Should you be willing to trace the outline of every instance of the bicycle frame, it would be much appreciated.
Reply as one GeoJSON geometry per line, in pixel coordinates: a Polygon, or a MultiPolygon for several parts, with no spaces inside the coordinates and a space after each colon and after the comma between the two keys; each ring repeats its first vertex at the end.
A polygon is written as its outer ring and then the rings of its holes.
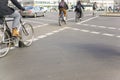
{"type": "Polygon", "coordinates": [[[34,31],[32,25],[28,23],[22,22],[22,20],[20,20],[20,25],[19,25],[17,30],[19,31],[20,35],[21,36],[17,37],[12,36],[11,30],[8,25],[7,22],[12,21],[14,20],[5,20],[5,17],[3,17],[3,21],[2,28],[0,28],[0,33],[1,31],[0,38],[0,45],[1,43],[0,47],[1,51],[0,49],[0,58],[5,56],[5,54],[6,56],[10,48],[11,47],[16,47],[14,46],[23,47],[27,47],[31,45],[34,37],[34,31]]]}
{"type": "Polygon", "coordinates": [[[2,39],[3,43],[5,43],[5,34],[4,33],[7,31],[8,32],[10,37],[12,36],[9,28],[7,24],[7,20],[6,22],[5,17],[1,18],[3,19],[2,29],[0,30],[3,30],[3,34],[1,34],[0,35],[2,35],[3,38],[2,39]]]}
{"type": "Polygon", "coordinates": [[[63,21],[64,19],[64,14],[62,10],[61,12],[60,17],[63,21]]]}
{"type": "Polygon", "coordinates": [[[64,19],[64,14],[62,10],[59,17],[59,26],[63,26],[61,25],[66,24],[66,21],[64,19]]]}

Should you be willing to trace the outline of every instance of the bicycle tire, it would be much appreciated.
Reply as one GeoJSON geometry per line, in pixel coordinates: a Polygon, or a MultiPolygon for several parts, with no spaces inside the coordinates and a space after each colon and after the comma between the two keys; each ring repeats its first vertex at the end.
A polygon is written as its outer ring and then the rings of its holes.
{"type": "Polygon", "coordinates": [[[5,31],[4,33],[4,31],[0,29],[0,33],[3,33],[1,34],[0,35],[0,58],[1,58],[7,55],[10,49],[11,45],[10,38],[9,34],[5,31]]]}
{"type": "Polygon", "coordinates": [[[59,26],[62,26],[61,17],[59,17],[59,26]]]}
{"type": "Polygon", "coordinates": [[[59,26],[61,26],[67,23],[66,22],[63,18],[64,17],[59,17],[59,26]]]}
{"type": "Polygon", "coordinates": [[[27,23],[26,23],[22,25],[22,30],[21,37],[22,35],[21,41],[26,47],[30,46],[32,44],[34,37],[34,30],[31,24],[27,23]]]}
{"type": "Polygon", "coordinates": [[[79,21],[79,17],[80,15],[77,11],[75,17],[75,22],[78,22],[79,21]]]}

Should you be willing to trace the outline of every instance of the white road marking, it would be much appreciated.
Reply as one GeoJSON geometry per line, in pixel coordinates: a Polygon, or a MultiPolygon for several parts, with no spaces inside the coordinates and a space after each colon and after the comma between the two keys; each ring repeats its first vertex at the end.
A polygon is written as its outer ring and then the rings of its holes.
{"type": "Polygon", "coordinates": [[[102,26],[97,26],[100,28],[106,28],[108,27],[102,26]]]}
{"type": "MultiPolygon", "coordinates": [[[[90,31],[90,30],[85,30],[85,29],[71,28],[71,27],[64,27],[64,28],[60,28],[60,29],[50,32],[43,35],[41,35],[35,38],[35,37],[33,41],[38,41],[39,39],[45,38],[49,36],[59,32],[67,29],[75,30],[78,31],[78,30],[82,32],[92,33],[92,34],[101,34],[105,36],[110,36],[110,37],[117,37],[117,38],[120,38],[120,36],[117,36],[115,34],[109,34],[109,33],[101,33],[102,32],[90,31]]],[[[76,24],[85,25],[85,26],[89,26],[89,24],[81,24],[85,22],[86,22],[91,20],[97,18],[98,16],[92,18],[89,18],[89,19],[80,22],[80,23],[76,23],[76,24]]],[[[39,28],[44,26],[46,26],[50,24],[44,24],[39,22],[36,22],[36,21],[29,21],[29,20],[24,20],[29,22],[33,22],[33,23],[39,23],[39,24],[43,24],[33,28],[39,28]]],[[[101,28],[107,28],[107,27],[104,26],[90,25],[91,27],[96,27],[97,26],[97,27],[101,27],[101,28]]],[[[117,29],[112,27],[108,27],[108,29],[117,29]]],[[[55,23],[56,21],[53,20],[47,20],[47,21],[54,21],[55,23]]],[[[11,47],[11,49],[14,49],[15,47],[11,47]]],[[[73,18],[70,19],[69,20],[72,20],[73,18]]],[[[120,31],[120,28],[119,28],[120,31]]],[[[45,21],[46,21],[46,20],[45,21]]]]}
{"type": "Polygon", "coordinates": [[[38,39],[43,38],[48,37],[45,35],[41,35],[36,38],[40,38],[38,39]]]}
{"type": "Polygon", "coordinates": [[[98,16],[94,17],[93,17],[86,20],[82,21],[78,23],[75,24],[81,24],[91,20],[97,18],[98,16]]]}
{"type": "Polygon", "coordinates": [[[120,28],[111,27],[101,26],[88,24],[80,24],[80,25],[92,27],[102,28],[105,29],[106,28],[107,29],[116,30],[120,30],[120,28]]]}
{"type": "Polygon", "coordinates": [[[45,21],[54,22],[58,22],[58,18],[57,20],[49,19],[40,19],[38,20],[45,21]]]}
{"type": "Polygon", "coordinates": [[[69,28],[75,30],[79,30],[81,29],[75,28],[69,28]]]}
{"type": "Polygon", "coordinates": [[[43,27],[48,25],[50,24],[42,24],[44,25],[39,25],[35,27],[32,28],[38,28],[43,27]]]}
{"type": "Polygon", "coordinates": [[[114,36],[114,34],[103,33],[102,35],[109,36],[114,36]]]}
{"type": "Polygon", "coordinates": [[[117,29],[113,27],[112,27],[108,27],[108,29],[117,29]]]}
{"type": "MultiPolygon", "coordinates": [[[[68,21],[76,19],[74,18],[70,18],[68,19],[66,20],[68,21]]],[[[88,14],[86,15],[82,16],[85,17],[92,15],[90,14],[88,14]]]]}
{"type": "Polygon", "coordinates": [[[50,33],[45,34],[48,36],[49,36],[55,33],[52,32],[50,33]]]}
{"type": "Polygon", "coordinates": [[[100,32],[93,31],[89,33],[96,34],[100,34],[100,32]]]}
{"type": "Polygon", "coordinates": [[[29,22],[40,24],[45,24],[39,21],[28,20],[24,20],[22,21],[29,22]]]}
{"type": "Polygon", "coordinates": [[[115,36],[118,38],[120,38],[120,36],[115,36]]]}
{"type": "Polygon", "coordinates": [[[35,42],[38,37],[38,40],[49,36],[59,32],[69,28],[70,27],[65,27],[60,29],[59,29],[45,34],[43,35],[41,35],[35,38],[35,42]]]}
{"type": "Polygon", "coordinates": [[[91,32],[88,30],[82,29],[79,31],[86,32],[91,32]]]}
{"type": "Polygon", "coordinates": [[[88,33],[100,35],[100,34],[104,36],[114,37],[119,38],[120,38],[120,36],[113,34],[108,33],[104,33],[93,31],[82,29],[74,28],[70,28],[68,29],[79,31],[87,33],[86,32],[88,33]]]}

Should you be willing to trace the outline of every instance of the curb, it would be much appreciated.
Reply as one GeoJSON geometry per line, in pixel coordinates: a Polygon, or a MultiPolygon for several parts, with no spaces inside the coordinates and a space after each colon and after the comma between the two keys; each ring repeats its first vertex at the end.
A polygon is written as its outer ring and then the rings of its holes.
{"type": "Polygon", "coordinates": [[[119,14],[113,13],[105,13],[98,16],[102,16],[111,17],[120,17],[120,12],[119,14]]]}

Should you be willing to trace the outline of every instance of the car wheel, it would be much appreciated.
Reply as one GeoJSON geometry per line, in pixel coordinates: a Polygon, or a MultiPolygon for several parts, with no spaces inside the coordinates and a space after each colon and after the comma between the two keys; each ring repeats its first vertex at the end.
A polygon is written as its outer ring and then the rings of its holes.
{"type": "Polygon", "coordinates": [[[43,17],[45,17],[45,13],[43,13],[43,17]]]}
{"type": "Polygon", "coordinates": [[[27,16],[22,16],[24,18],[27,16]]]}
{"type": "Polygon", "coordinates": [[[34,18],[38,17],[37,16],[36,12],[34,15],[34,18]]]}

